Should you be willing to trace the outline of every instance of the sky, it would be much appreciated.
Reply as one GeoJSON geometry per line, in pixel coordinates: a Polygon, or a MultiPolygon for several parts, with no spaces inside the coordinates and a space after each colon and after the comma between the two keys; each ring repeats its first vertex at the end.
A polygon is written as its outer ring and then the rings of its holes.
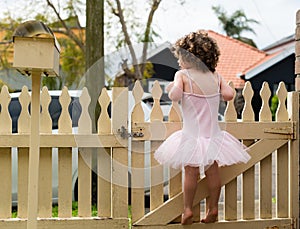
{"type": "Polygon", "coordinates": [[[159,20],[164,21],[161,23],[155,22],[160,28],[162,37],[167,40],[173,42],[178,38],[192,31],[199,29],[208,29],[223,34],[225,34],[215,14],[212,9],[212,6],[221,6],[230,15],[237,10],[243,10],[248,19],[255,19],[260,23],[250,25],[257,34],[247,33],[241,35],[252,38],[260,49],[261,49],[287,36],[294,34],[296,26],[296,13],[300,8],[300,0],[217,0],[187,0],[185,4],[181,7],[172,0],[173,4],[170,4],[171,0],[160,3],[161,7],[166,9],[160,11],[155,15],[156,21],[159,20]]]}
{"type": "MultiPolygon", "coordinates": [[[[185,0],[185,5],[180,5],[178,0],[162,0],[161,4],[154,17],[154,25],[161,37],[160,42],[168,41],[172,43],[189,32],[201,29],[208,29],[223,34],[225,34],[217,18],[212,9],[212,6],[221,6],[230,15],[237,10],[243,10],[248,18],[257,20],[260,24],[249,24],[257,34],[245,33],[241,35],[253,39],[257,46],[261,49],[287,36],[294,34],[296,26],[296,13],[300,8],[300,0],[213,0],[185,0]]],[[[0,14],[5,11],[10,10],[14,15],[25,14],[21,10],[23,4],[29,5],[31,1],[17,0],[0,0],[0,14]]],[[[141,3],[147,0],[136,0],[141,3]]],[[[144,3],[139,6],[144,8],[144,3]]]]}

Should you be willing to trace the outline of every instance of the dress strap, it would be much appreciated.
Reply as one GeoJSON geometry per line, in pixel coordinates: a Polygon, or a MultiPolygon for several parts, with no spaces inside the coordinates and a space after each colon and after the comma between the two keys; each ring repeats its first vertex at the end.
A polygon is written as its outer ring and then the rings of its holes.
{"type": "Polygon", "coordinates": [[[188,76],[189,82],[191,93],[193,93],[192,80],[189,73],[187,69],[185,69],[186,75],[188,76]]]}
{"type": "Polygon", "coordinates": [[[221,89],[221,77],[217,72],[218,82],[218,93],[220,93],[221,89]]]}

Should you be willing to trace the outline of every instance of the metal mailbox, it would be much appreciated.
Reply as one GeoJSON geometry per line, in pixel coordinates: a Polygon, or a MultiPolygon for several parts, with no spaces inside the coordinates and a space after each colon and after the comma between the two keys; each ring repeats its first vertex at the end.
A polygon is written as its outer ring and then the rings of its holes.
{"type": "Polygon", "coordinates": [[[13,36],[14,48],[14,58],[13,67],[18,69],[22,74],[31,75],[32,71],[38,71],[47,76],[59,76],[59,65],[60,47],[53,33],[50,28],[43,23],[39,21],[27,21],[27,22],[20,24],[14,32],[13,36]]]}

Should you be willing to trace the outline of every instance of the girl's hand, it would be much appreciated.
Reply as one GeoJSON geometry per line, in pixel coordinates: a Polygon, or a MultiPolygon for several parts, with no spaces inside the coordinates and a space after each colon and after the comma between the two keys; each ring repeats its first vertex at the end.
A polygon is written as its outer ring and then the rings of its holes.
{"type": "Polygon", "coordinates": [[[229,101],[233,99],[234,95],[234,89],[232,89],[230,85],[224,80],[221,77],[221,94],[224,101],[229,101]]]}
{"type": "Polygon", "coordinates": [[[174,86],[174,82],[171,82],[167,85],[166,90],[168,93],[172,88],[174,86]]]}

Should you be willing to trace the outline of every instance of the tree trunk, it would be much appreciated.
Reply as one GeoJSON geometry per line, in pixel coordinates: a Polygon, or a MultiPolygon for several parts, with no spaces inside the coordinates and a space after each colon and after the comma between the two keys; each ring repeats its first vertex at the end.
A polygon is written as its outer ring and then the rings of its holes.
{"type": "Polygon", "coordinates": [[[104,55],[104,0],[87,0],[86,3],[86,77],[86,86],[89,92],[91,98],[91,102],[89,107],[89,111],[92,122],[93,128],[93,132],[96,132],[97,126],[97,120],[99,116],[100,109],[97,101],[102,89],[104,86],[104,55]]]}

